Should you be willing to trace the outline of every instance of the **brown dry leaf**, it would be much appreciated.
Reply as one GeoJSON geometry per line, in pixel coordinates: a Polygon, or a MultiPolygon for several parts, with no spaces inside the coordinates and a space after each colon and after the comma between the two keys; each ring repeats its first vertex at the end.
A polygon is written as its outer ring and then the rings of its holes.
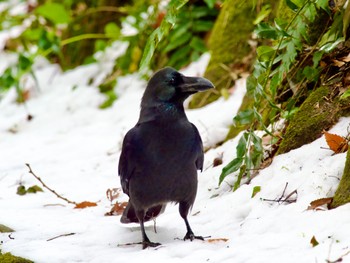
{"type": "Polygon", "coordinates": [[[116,203],[112,208],[110,212],[105,213],[105,217],[106,216],[121,215],[125,209],[128,203],[129,202],[120,202],[122,203],[117,202],[116,203]]]}
{"type": "Polygon", "coordinates": [[[318,245],[320,243],[316,240],[315,236],[313,236],[310,241],[311,245],[314,247],[318,245]]]}
{"type": "Polygon", "coordinates": [[[345,62],[334,59],[332,61],[334,65],[338,67],[342,67],[345,63],[345,62]]]}
{"type": "Polygon", "coordinates": [[[230,239],[224,238],[216,238],[212,239],[208,239],[207,241],[210,243],[225,242],[226,242],[230,239]]]}
{"type": "Polygon", "coordinates": [[[329,132],[324,132],[326,141],[331,150],[335,152],[333,153],[343,153],[347,151],[348,149],[348,140],[345,138],[335,134],[327,133],[329,132]]]}
{"type": "Polygon", "coordinates": [[[111,189],[107,189],[106,193],[107,199],[111,202],[117,198],[119,197],[121,190],[120,188],[113,188],[111,189]]]}
{"type": "Polygon", "coordinates": [[[346,56],[341,58],[341,61],[346,62],[350,62],[350,53],[346,56]]]}
{"type": "Polygon", "coordinates": [[[328,207],[329,203],[330,205],[333,199],[333,197],[328,197],[330,198],[323,198],[312,201],[308,207],[307,210],[320,210],[319,207],[323,205],[327,205],[328,207]]]}
{"type": "Polygon", "coordinates": [[[85,201],[77,204],[76,205],[74,208],[75,209],[84,209],[84,208],[97,206],[97,203],[93,202],[85,201]]]}

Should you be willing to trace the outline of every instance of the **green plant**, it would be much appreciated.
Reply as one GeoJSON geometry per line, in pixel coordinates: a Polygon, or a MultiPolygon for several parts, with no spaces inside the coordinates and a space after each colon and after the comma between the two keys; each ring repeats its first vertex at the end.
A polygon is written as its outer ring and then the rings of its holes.
{"type": "Polygon", "coordinates": [[[244,176],[250,179],[251,171],[258,169],[263,159],[263,151],[262,140],[256,135],[255,130],[264,130],[266,134],[275,138],[273,128],[273,123],[282,116],[289,120],[298,109],[298,104],[303,92],[307,92],[308,87],[314,87],[319,81],[319,76],[323,69],[319,63],[325,52],[331,52],[343,39],[341,23],[347,15],[343,9],[338,10],[333,16],[326,0],[286,0],[288,7],[294,11],[294,16],[288,21],[276,18],[273,24],[262,22],[257,25],[255,33],[259,38],[270,41],[271,45],[262,45],[257,48],[257,57],[252,74],[247,78],[247,95],[255,100],[252,108],[238,113],[234,120],[234,125],[248,125],[248,129],[241,137],[236,149],[236,158],[224,167],[219,179],[219,185],[230,174],[239,171],[232,190],[236,190],[241,185],[241,181],[244,176]],[[322,33],[318,35],[315,42],[311,36],[311,27],[320,15],[329,22],[334,22],[329,26],[325,24],[322,33]]]}
{"type": "MultiPolygon", "coordinates": [[[[78,17],[83,16],[92,11],[93,8],[85,10],[83,14],[73,12],[73,4],[79,1],[68,1],[58,2],[44,1],[42,5],[34,6],[28,5],[28,13],[17,15],[10,15],[11,6],[1,12],[0,23],[3,29],[8,29],[14,26],[19,26],[22,24],[27,24],[22,33],[17,37],[8,41],[6,46],[7,52],[12,52],[17,54],[17,62],[8,66],[0,77],[0,96],[12,87],[16,88],[18,96],[17,102],[25,102],[24,92],[20,82],[23,76],[30,74],[35,79],[33,65],[37,57],[42,56],[54,62],[59,62],[63,57],[62,51],[65,46],[87,39],[91,39],[95,40],[100,39],[116,40],[120,34],[120,30],[118,25],[114,23],[108,23],[104,28],[104,33],[90,33],[78,35],[63,39],[63,33],[66,29],[68,24],[78,17]]],[[[92,62],[90,58],[85,61],[92,62]]],[[[104,47],[108,46],[104,41],[104,47]]]]}

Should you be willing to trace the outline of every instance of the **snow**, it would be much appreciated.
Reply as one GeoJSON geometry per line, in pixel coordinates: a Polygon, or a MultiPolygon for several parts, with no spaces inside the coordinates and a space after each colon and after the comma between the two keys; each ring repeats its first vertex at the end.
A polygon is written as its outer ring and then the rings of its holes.
{"type": "MultiPolygon", "coordinates": [[[[344,262],[350,262],[350,255],[346,255],[350,249],[350,204],[328,211],[307,211],[308,204],[315,199],[333,196],[344,168],[345,154],[335,154],[321,147],[327,147],[324,137],[293,151],[276,157],[271,165],[260,172],[249,185],[244,185],[234,192],[230,191],[231,176],[218,188],[218,180],[222,167],[234,158],[238,138],[233,139],[218,147],[210,149],[205,156],[204,172],[200,174],[197,198],[189,220],[196,235],[211,236],[212,240],[226,237],[227,241],[182,241],[185,231],[185,224],[179,215],[177,206],[169,205],[164,214],[157,219],[157,233],[153,232],[153,222],[147,224],[146,231],[152,241],[163,243],[161,247],[142,250],[140,245],[124,245],[142,240],[138,224],[126,226],[119,223],[119,217],[103,215],[111,209],[111,203],[106,197],[106,189],[120,187],[117,171],[118,160],[123,136],[137,121],[140,101],[146,82],[135,74],[119,78],[116,88],[119,99],[110,108],[102,110],[97,107],[105,100],[96,87],[102,76],[111,70],[108,58],[115,58],[125,46],[121,43],[110,50],[111,54],[100,54],[101,62],[63,73],[57,66],[41,61],[35,70],[40,89],[36,89],[29,80],[27,87],[31,96],[25,107],[15,103],[15,91],[10,91],[0,102],[0,223],[13,228],[17,232],[0,234],[0,250],[30,259],[37,263],[84,262],[279,262],[321,262],[336,260],[342,256],[344,262]],[[47,185],[66,198],[77,202],[88,201],[97,202],[98,206],[84,209],[75,209],[45,189],[43,193],[16,195],[18,184],[28,187],[41,184],[29,173],[25,163],[29,163],[34,171],[47,185]],[[285,188],[285,196],[296,190],[297,194],[291,195],[298,200],[290,204],[263,200],[280,198],[285,188]],[[223,166],[212,167],[213,159],[223,155],[223,166]],[[261,190],[255,197],[251,198],[254,186],[260,186],[261,190]],[[320,244],[314,248],[310,242],[313,235],[320,244]],[[30,121],[26,120],[28,112],[35,117],[30,121]]],[[[225,137],[233,117],[237,112],[245,92],[245,79],[238,80],[232,94],[228,100],[222,99],[200,109],[187,111],[188,118],[197,126],[202,136],[205,147],[213,147],[225,137]]],[[[188,75],[202,75],[210,57],[206,55],[182,72],[188,75]]],[[[346,136],[350,118],[342,118],[329,132],[346,136]]],[[[117,201],[127,201],[127,196],[120,196],[117,201]]],[[[0,69],[5,68],[6,61],[0,61],[0,69]]]]}

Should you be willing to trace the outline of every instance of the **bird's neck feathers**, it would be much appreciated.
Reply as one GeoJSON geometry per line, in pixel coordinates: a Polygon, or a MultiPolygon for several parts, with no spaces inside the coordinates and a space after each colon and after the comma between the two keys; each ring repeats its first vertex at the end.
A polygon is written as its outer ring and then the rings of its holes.
{"type": "Polygon", "coordinates": [[[157,120],[160,121],[167,121],[180,120],[187,119],[186,115],[184,111],[184,108],[182,104],[177,104],[170,102],[159,102],[159,103],[148,105],[145,103],[141,103],[141,109],[140,114],[139,123],[157,120]]]}

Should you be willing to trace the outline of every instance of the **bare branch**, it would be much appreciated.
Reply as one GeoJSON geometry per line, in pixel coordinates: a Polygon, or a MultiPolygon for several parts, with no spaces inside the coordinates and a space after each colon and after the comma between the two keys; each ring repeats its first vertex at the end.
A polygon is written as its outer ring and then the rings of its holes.
{"type": "Polygon", "coordinates": [[[71,236],[71,235],[75,235],[77,233],[69,233],[67,234],[63,234],[49,239],[46,241],[50,241],[56,239],[60,237],[71,236]]]}
{"type": "Polygon", "coordinates": [[[52,189],[47,186],[41,179],[41,178],[36,175],[32,170],[30,165],[28,163],[24,164],[28,167],[29,171],[29,173],[33,175],[43,186],[45,188],[54,194],[59,198],[69,203],[70,204],[78,205],[77,204],[77,203],[73,201],[71,201],[68,199],[64,197],[63,197],[57,193],[52,189]]]}

